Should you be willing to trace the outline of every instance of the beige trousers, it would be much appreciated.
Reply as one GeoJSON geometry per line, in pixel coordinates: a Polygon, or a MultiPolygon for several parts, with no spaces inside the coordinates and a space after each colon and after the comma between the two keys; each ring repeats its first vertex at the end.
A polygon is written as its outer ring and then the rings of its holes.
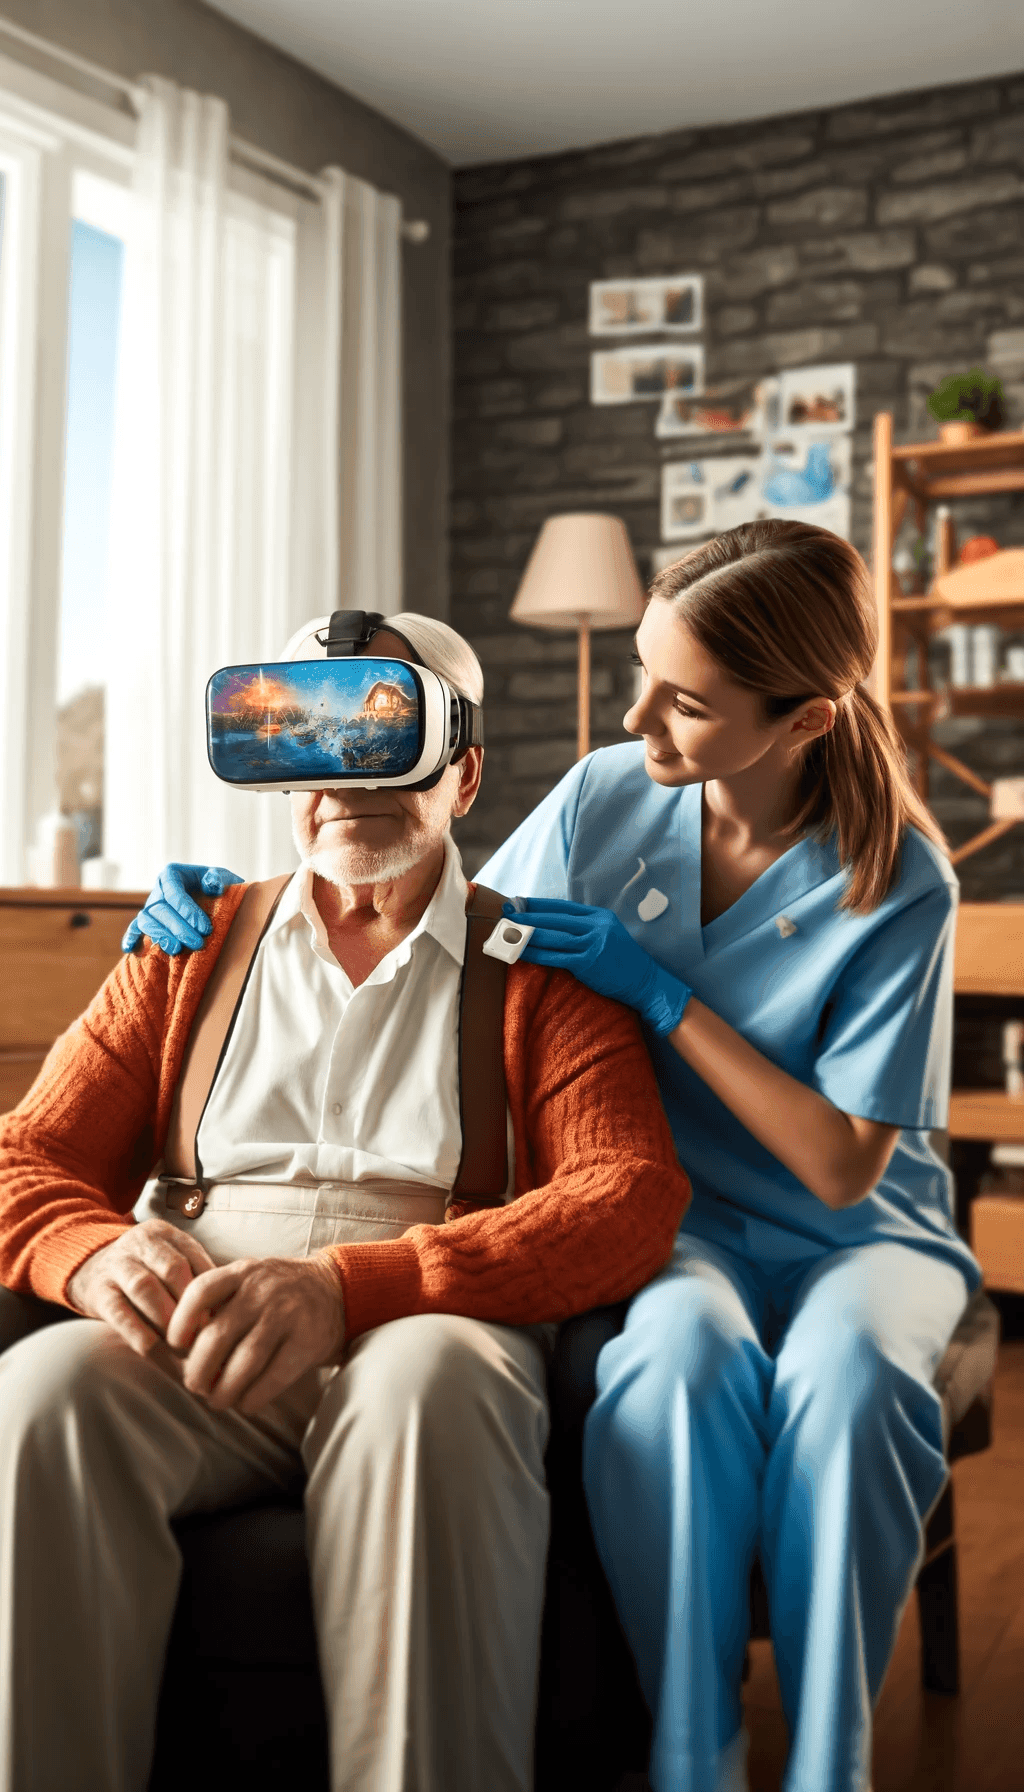
{"type": "MultiPolygon", "coordinates": [[[[223,1508],[305,1484],[307,1540],[322,1675],[330,1725],[332,1789],[350,1792],[524,1792],[531,1784],[533,1722],[548,1519],[543,1457],[548,1427],[543,1350],[531,1334],[454,1316],[430,1315],[400,1319],[358,1339],[338,1370],[315,1372],[256,1418],[210,1411],[156,1362],[135,1354],[102,1322],[80,1319],[38,1331],[0,1356],[0,1792],[144,1792],[150,1768],[160,1677],[180,1579],[180,1557],[170,1526],[172,1518],[223,1508]]],[[[232,1245],[223,1208],[217,1221],[217,1260],[232,1245]]]]}

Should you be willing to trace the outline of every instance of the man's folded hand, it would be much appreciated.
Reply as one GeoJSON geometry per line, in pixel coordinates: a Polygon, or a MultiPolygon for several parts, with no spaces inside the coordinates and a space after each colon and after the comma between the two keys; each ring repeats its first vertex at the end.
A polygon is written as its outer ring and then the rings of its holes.
{"type": "Polygon", "coordinates": [[[67,1283],[67,1297],[79,1313],[108,1322],[131,1348],[143,1356],[153,1353],[166,1337],[168,1324],[181,1296],[196,1277],[213,1268],[213,1261],[198,1239],[162,1220],[152,1219],[135,1225],[87,1258],[67,1283]]]}
{"type": "Polygon", "coordinates": [[[185,1290],[167,1326],[167,1343],[184,1359],[183,1384],[217,1411],[232,1408],[248,1415],[259,1411],[310,1369],[337,1362],[345,1339],[344,1306],[341,1281],[328,1256],[322,1254],[306,1259],[243,1259],[198,1275],[185,1290]]]}

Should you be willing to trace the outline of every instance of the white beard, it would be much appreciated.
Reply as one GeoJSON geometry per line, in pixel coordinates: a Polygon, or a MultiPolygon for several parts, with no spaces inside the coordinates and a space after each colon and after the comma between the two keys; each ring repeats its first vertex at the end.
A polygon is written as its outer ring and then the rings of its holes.
{"type": "Polygon", "coordinates": [[[397,879],[413,869],[416,864],[427,855],[436,843],[433,838],[407,840],[388,848],[375,849],[354,844],[335,848],[321,848],[303,856],[303,863],[328,883],[340,887],[386,883],[397,879]]]}
{"type": "Polygon", "coordinates": [[[447,829],[447,811],[424,818],[412,833],[406,832],[403,838],[388,845],[374,847],[354,842],[350,845],[322,846],[309,851],[301,838],[294,819],[292,824],[293,840],[302,863],[327,882],[337,887],[387,883],[404,876],[440,844],[447,829]]]}
{"type": "Polygon", "coordinates": [[[375,847],[355,842],[333,846],[314,846],[311,852],[307,840],[302,839],[294,814],[292,818],[293,841],[301,861],[327,882],[337,887],[388,883],[403,876],[441,845],[450,825],[459,778],[458,768],[448,768],[444,776],[430,792],[420,793],[415,815],[408,815],[400,838],[387,845],[375,847]]]}

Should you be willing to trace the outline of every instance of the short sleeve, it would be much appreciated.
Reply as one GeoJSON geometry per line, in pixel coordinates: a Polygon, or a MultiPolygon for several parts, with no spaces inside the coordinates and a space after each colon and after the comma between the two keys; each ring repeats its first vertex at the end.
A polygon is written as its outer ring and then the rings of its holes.
{"type": "Polygon", "coordinates": [[[572,768],[475,875],[480,883],[511,895],[567,899],[570,856],[582,789],[590,756],[572,768]]]}
{"type": "Polygon", "coordinates": [[[830,992],[823,1044],[814,1066],[813,1085],[841,1111],[882,1123],[921,1130],[945,1127],[948,1117],[952,1040],[953,974],[956,892],[944,884],[882,919],[850,960],[830,992]]]}

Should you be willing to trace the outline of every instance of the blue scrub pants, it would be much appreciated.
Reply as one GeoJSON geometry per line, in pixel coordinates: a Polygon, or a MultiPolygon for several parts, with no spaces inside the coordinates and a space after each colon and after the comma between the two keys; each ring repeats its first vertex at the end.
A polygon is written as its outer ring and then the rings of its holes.
{"type": "Polygon", "coordinates": [[[656,1792],[715,1792],[721,1755],[741,1727],[741,1672],[749,1628],[749,1579],[755,1547],[760,1555],[770,1602],[773,1649],[791,1744],[784,1792],[862,1792],[870,1780],[872,1714],[922,1553],[921,1526],[946,1480],[940,1402],[930,1382],[968,1297],[964,1276],[951,1264],[910,1247],[886,1242],[770,1265],[682,1230],[668,1267],[632,1302],[622,1334],[604,1345],[597,1362],[598,1397],[584,1428],[584,1481],[596,1541],[655,1723],[648,1778],[656,1792]]]}

